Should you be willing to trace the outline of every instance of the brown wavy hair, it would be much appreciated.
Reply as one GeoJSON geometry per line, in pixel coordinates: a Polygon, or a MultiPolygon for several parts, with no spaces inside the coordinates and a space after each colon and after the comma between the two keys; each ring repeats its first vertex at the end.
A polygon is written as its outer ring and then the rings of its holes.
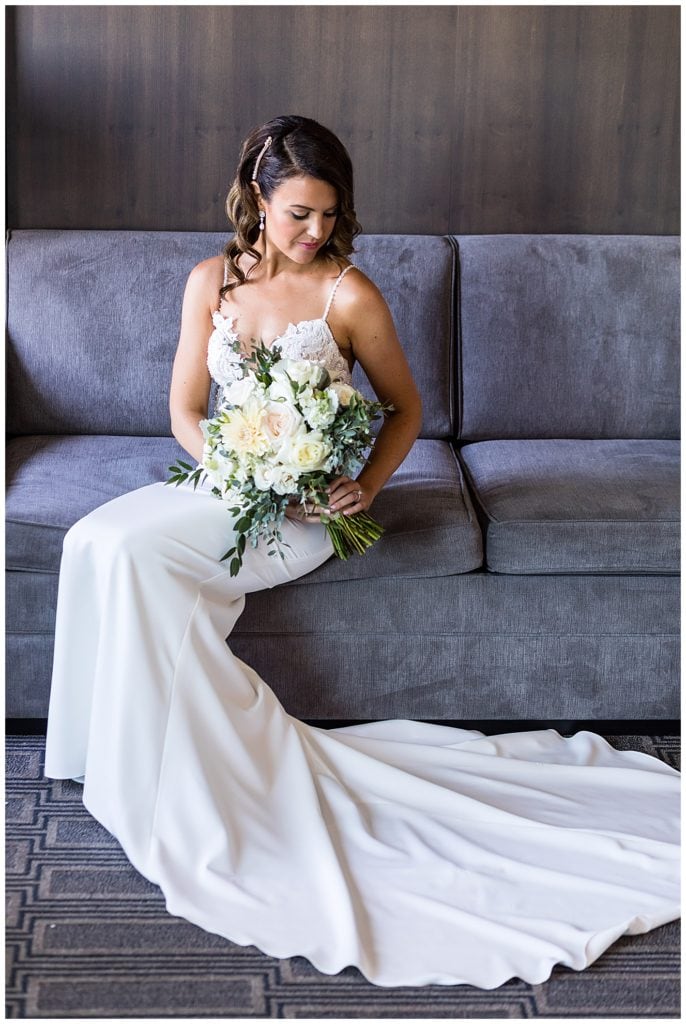
{"type": "Polygon", "coordinates": [[[256,180],[263,198],[269,202],[277,187],[289,178],[305,175],[325,181],[335,189],[338,197],[338,214],[333,231],[325,247],[326,254],[338,262],[354,251],[353,239],[362,229],[355,215],[352,163],[348,152],[334,133],[311,118],[294,115],[278,117],[252,130],[242,144],[237,171],[226,200],[226,211],[236,233],[223,250],[233,280],[219,290],[222,298],[229,290],[242,284],[263,258],[253,246],[259,235],[259,212],[256,195],[250,184],[256,161],[268,137],[273,138],[260,161],[256,180]],[[256,261],[245,274],[237,264],[242,253],[250,254],[256,261]]]}

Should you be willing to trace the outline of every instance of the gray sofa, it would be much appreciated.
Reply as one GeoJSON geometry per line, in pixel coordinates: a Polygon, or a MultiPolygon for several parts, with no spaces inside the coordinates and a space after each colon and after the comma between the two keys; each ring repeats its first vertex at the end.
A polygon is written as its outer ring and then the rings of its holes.
{"type": "MultiPolygon", "coordinates": [[[[435,236],[380,235],[360,237],[354,260],[378,284],[390,306],[424,401],[422,435],[372,507],[388,533],[366,556],[331,561],[290,585],[250,596],[232,641],[232,648],[267,680],[291,714],[310,721],[397,718],[461,721],[677,720],[679,713],[678,631],[679,613],[679,251],[676,237],[555,235],[435,236]]],[[[170,434],[167,397],[185,279],[195,263],[220,251],[227,236],[217,233],[13,231],[8,245],[7,492],[7,716],[43,719],[47,713],[59,560],[64,533],[78,517],[118,494],[167,476],[167,467],[183,452],[170,434]]],[[[358,366],[354,383],[371,393],[358,366]]]]}

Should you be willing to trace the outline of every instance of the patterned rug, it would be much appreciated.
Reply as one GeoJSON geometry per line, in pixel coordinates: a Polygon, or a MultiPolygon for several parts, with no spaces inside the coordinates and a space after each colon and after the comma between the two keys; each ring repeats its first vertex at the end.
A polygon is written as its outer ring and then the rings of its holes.
{"type": "MultiPolygon", "coordinates": [[[[383,988],[371,984],[352,966],[333,976],[321,974],[302,956],[279,961],[254,948],[238,946],[168,914],[160,890],[134,871],[116,841],[84,810],[80,784],[43,778],[44,736],[9,736],[6,741],[7,883],[7,1018],[295,1018],[324,1019],[391,1018],[610,1018],[679,1019],[680,922],[672,922],[644,935],[622,937],[583,973],[558,965],[547,982],[533,986],[516,979],[490,992],[470,986],[443,986],[383,988]]],[[[618,749],[644,750],[679,768],[679,736],[621,736],[605,737],[618,749]]]]}

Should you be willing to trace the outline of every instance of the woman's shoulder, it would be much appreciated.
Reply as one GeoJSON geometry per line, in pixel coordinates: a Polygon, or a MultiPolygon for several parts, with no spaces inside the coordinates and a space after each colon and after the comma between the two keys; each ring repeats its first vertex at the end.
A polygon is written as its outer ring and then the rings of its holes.
{"type": "Polygon", "coordinates": [[[206,259],[195,265],[188,276],[187,285],[187,290],[193,292],[199,301],[201,301],[211,309],[217,309],[219,302],[219,292],[224,282],[224,272],[225,258],[222,254],[206,259]]]}
{"type": "Polygon", "coordinates": [[[223,284],[225,261],[223,253],[206,259],[195,265],[190,273],[189,278],[199,285],[205,284],[214,286],[219,281],[219,288],[223,284]]]}
{"type": "Polygon", "coordinates": [[[350,273],[345,273],[341,280],[336,293],[336,301],[341,309],[348,307],[352,310],[364,306],[374,305],[380,302],[385,304],[385,300],[377,286],[357,265],[346,259],[340,263],[340,273],[351,267],[354,268],[350,273]]]}

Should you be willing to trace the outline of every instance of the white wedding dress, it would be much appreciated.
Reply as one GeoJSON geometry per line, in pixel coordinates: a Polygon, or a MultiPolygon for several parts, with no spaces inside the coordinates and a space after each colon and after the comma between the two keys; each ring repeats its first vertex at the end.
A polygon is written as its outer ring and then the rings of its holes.
{"type": "MultiPolygon", "coordinates": [[[[82,781],[86,809],[117,839],[134,867],[162,890],[169,912],[241,945],[253,945],[273,957],[305,956],[319,971],[332,975],[351,965],[380,987],[469,984],[491,990],[515,976],[533,984],[546,981],[556,963],[583,970],[621,935],[645,932],[679,916],[679,772],[641,752],[619,752],[589,730],[565,739],[554,728],[497,735],[400,719],[332,729],[310,727],[288,714],[266,682],[232,653],[226,641],[244,607],[245,594],[305,575],[334,554],[323,525],[285,520],[286,560],[247,546],[242,570],[233,579],[221,556],[230,544],[231,515],[206,487],[166,486],[160,482],[135,490],[96,509],[68,530],[61,564],[45,775],[82,781]]],[[[323,360],[340,380],[351,377],[326,321],[333,291],[323,318],[290,326],[279,342],[285,355],[323,360]]],[[[217,314],[207,363],[220,386],[235,374],[232,321],[217,314]]]]}

